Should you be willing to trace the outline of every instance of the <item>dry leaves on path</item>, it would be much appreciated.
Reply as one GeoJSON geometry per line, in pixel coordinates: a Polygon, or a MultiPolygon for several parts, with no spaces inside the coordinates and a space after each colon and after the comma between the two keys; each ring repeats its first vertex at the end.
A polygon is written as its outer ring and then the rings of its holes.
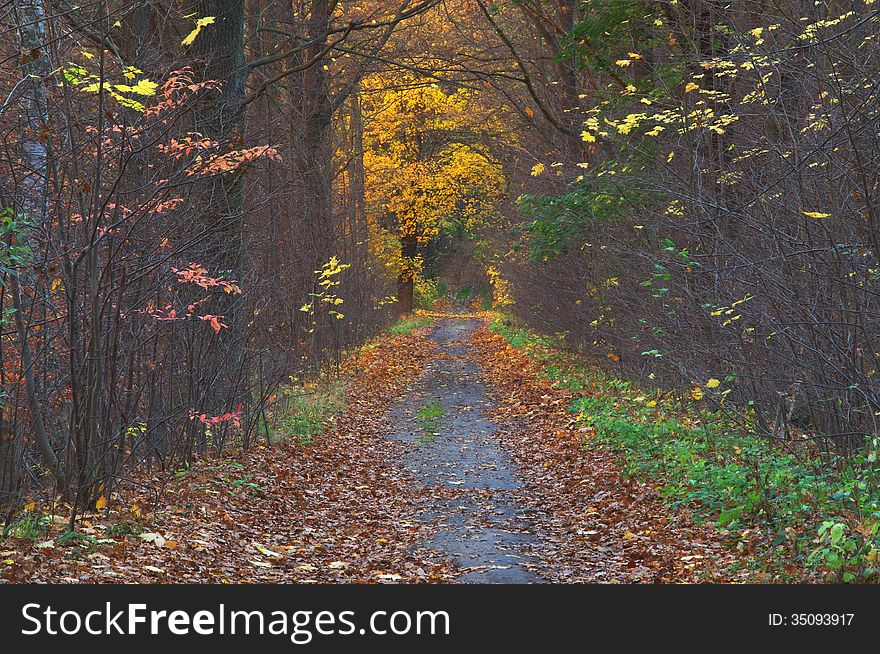
{"type": "Polygon", "coordinates": [[[348,409],[335,419],[334,430],[303,446],[292,438],[270,447],[263,446],[202,461],[166,486],[162,505],[154,506],[140,535],[115,533],[135,499],[121,495],[112,497],[110,518],[93,517],[78,524],[78,531],[88,538],[89,546],[63,546],[55,542],[3,541],[5,577],[8,581],[92,583],[125,582],[216,582],[223,583],[443,581],[448,575],[444,566],[421,556],[417,544],[423,539],[419,500],[389,453],[389,445],[379,430],[381,414],[388,403],[416,378],[433,354],[433,347],[421,334],[389,336],[363,350],[343,365],[348,409]]]}
{"type": "Polygon", "coordinates": [[[684,513],[676,514],[663,503],[654,486],[622,477],[611,453],[589,445],[590,429],[579,426],[567,411],[575,397],[571,392],[551,386],[534,361],[483,326],[473,333],[472,339],[481,368],[499,403],[495,416],[507,424],[500,436],[513,455],[526,486],[522,499],[533,509],[532,521],[543,540],[543,551],[536,553],[544,560],[542,574],[556,582],[693,582],[708,578],[723,582],[721,574],[731,557],[708,527],[695,527],[684,513]]]}

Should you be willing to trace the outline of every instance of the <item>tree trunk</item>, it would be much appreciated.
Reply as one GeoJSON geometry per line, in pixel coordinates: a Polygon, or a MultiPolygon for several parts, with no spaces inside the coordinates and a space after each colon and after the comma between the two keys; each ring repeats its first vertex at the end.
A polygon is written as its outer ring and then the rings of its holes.
{"type": "MultiPolygon", "coordinates": [[[[204,135],[220,143],[222,147],[237,148],[243,145],[245,120],[242,104],[244,99],[246,72],[243,50],[244,0],[197,0],[195,9],[199,16],[216,16],[216,22],[201,33],[195,40],[195,57],[203,66],[203,79],[219,81],[222,85],[220,93],[208,93],[204,95],[198,112],[199,120],[196,127],[204,135]]],[[[215,232],[209,240],[213,245],[214,262],[227,274],[240,278],[242,256],[243,196],[240,172],[215,175],[209,195],[209,202],[202,214],[207,220],[205,226],[215,232]]]]}
{"type": "MultiPolygon", "coordinates": [[[[247,70],[244,64],[244,0],[197,0],[195,7],[198,16],[216,16],[216,22],[199,34],[194,43],[195,58],[203,67],[203,80],[218,80],[222,85],[220,92],[205,93],[198,111],[197,131],[219,143],[222,149],[235,149],[244,146],[245,116],[243,106],[247,70]]],[[[208,231],[203,261],[217,275],[243,283],[244,211],[244,197],[240,170],[214,176],[206,189],[201,228],[208,231]]],[[[242,295],[221,294],[211,312],[223,316],[228,327],[217,334],[208,367],[217,373],[217,382],[212,385],[210,395],[203,400],[205,410],[220,412],[233,410],[244,398],[245,374],[245,319],[242,295]]]]}
{"type": "Polygon", "coordinates": [[[16,198],[18,214],[24,214],[34,223],[41,224],[46,220],[48,209],[47,180],[48,162],[48,136],[49,114],[45,88],[51,76],[52,67],[49,50],[45,9],[42,0],[18,0],[16,4],[19,29],[21,58],[20,68],[24,81],[19,101],[20,119],[20,140],[19,147],[23,163],[29,168],[22,179],[16,198]]]}
{"type": "MultiPolygon", "coordinates": [[[[23,216],[40,228],[48,220],[49,116],[46,88],[52,75],[52,64],[49,53],[46,14],[42,0],[18,0],[16,4],[21,52],[26,53],[22,57],[20,69],[25,80],[19,101],[20,121],[19,154],[27,169],[15,194],[16,217],[23,216]]],[[[41,404],[37,392],[33,357],[30,349],[28,327],[24,321],[25,312],[22,302],[19,274],[25,274],[26,269],[22,268],[10,275],[17,335],[20,346],[25,389],[33,416],[34,432],[43,461],[52,472],[59,490],[66,491],[66,476],[54,451],[43,420],[41,404]]],[[[37,243],[31,242],[31,247],[35,249],[37,243]]]]}
{"type": "Polygon", "coordinates": [[[398,305],[398,315],[404,315],[413,311],[414,307],[414,279],[412,269],[412,262],[417,253],[417,241],[415,236],[401,236],[400,241],[402,262],[402,268],[398,278],[398,289],[397,293],[398,305]]]}
{"type": "MultiPolygon", "coordinates": [[[[291,243],[301,244],[306,241],[309,254],[306,258],[304,272],[309,275],[327,258],[333,241],[332,168],[332,145],[331,141],[333,110],[330,94],[330,72],[318,62],[291,76],[289,87],[292,105],[299,115],[293,114],[288,142],[291,164],[293,202],[302,218],[300,226],[305,233],[291,235],[291,243]]],[[[336,3],[329,0],[314,0],[308,16],[304,18],[303,33],[306,40],[318,40],[329,26],[336,3]]],[[[318,57],[326,43],[326,38],[299,53],[294,59],[293,66],[307,65],[318,57]]]]}

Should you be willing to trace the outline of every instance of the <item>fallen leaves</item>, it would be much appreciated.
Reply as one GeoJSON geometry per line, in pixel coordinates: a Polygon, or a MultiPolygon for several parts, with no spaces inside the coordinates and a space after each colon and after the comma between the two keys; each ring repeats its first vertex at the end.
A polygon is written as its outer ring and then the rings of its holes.
{"type": "MultiPolygon", "coordinates": [[[[316,583],[339,582],[384,583],[445,580],[449,577],[445,564],[423,559],[417,546],[423,537],[419,516],[421,500],[394,461],[381,428],[382,410],[414,380],[434,354],[432,345],[419,333],[386,336],[343,362],[342,373],[346,386],[347,410],[335,420],[333,432],[318,436],[306,446],[291,438],[271,447],[258,447],[197,461],[181,474],[170,479],[158,475],[141,479],[131,489],[115,488],[108,517],[79,522],[76,529],[90,540],[49,541],[40,542],[9,539],[10,548],[0,559],[0,578],[13,582],[98,583],[316,583]],[[164,490],[159,500],[148,503],[138,494],[145,485],[164,490]],[[250,491],[251,485],[263,489],[262,494],[250,491]],[[247,478],[248,484],[234,485],[247,478]]],[[[67,532],[63,517],[51,527],[53,535],[67,532]]]]}
{"type": "MultiPolygon", "coordinates": [[[[421,518],[425,505],[435,500],[405,476],[393,443],[384,436],[382,414],[390,401],[405,391],[436,353],[425,338],[420,333],[387,337],[343,363],[348,409],[335,420],[333,430],[305,445],[294,440],[199,461],[176,479],[139,479],[165,489],[159,501],[149,502],[117,487],[108,516],[79,521],[77,538],[67,537],[65,520],[51,521],[47,541],[10,541],[14,548],[0,553],[0,577],[10,581],[82,583],[132,582],[297,583],[355,582],[382,583],[448,581],[451,577],[450,566],[422,548],[430,528],[421,518]]],[[[609,453],[586,445],[596,432],[567,411],[575,396],[552,386],[530,358],[481,326],[467,341],[498,403],[493,415],[504,427],[498,437],[515,462],[525,487],[516,494],[539,541],[531,550],[541,576],[556,582],[681,582],[723,577],[725,551],[712,533],[688,523],[687,515],[672,513],[654,487],[623,477],[609,453]]],[[[433,491],[463,498],[477,492],[455,479],[433,491]]],[[[94,506],[108,509],[108,497],[94,506]]]]}
{"type": "Polygon", "coordinates": [[[160,548],[164,546],[166,541],[164,537],[157,533],[149,532],[147,533],[143,533],[139,535],[140,539],[146,543],[150,543],[160,548]]]}
{"type": "Polygon", "coordinates": [[[722,581],[731,556],[709,529],[691,524],[686,513],[676,513],[664,504],[655,487],[622,476],[611,453],[588,445],[594,428],[580,426],[567,409],[576,397],[571,392],[552,386],[534,361],[483,326],[471,336],[486,380],[495,387],[499,406],[494,415],[509,426],[500,434],[515,460],[526,487],[519,499],[534,509],[532,521],[542,540],[542,550],[532,553],[544,560],[540,574],[555,582],[692,582],[710,578],[722,581]]]}

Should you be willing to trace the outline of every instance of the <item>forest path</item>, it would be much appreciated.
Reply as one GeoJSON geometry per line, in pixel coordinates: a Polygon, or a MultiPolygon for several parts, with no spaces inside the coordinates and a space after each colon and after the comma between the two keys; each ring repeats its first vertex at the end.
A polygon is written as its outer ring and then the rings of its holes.
{"type": "Polygon", "coordinates": [[[143,476],[140,484],[115,489],[105,510],[82,516],[76,527],[81,538],[70,540],[63,515],[35,537],[7,538],[0,543],[5,562],[0,582],[127,583],[467,583],[676,582],[721,579],[731,556],[708,525],[698,528],[669,508],[655,487],[622,475],[612,452],[590,443],[589,430],[569,410],[576,395],[543,376],[541,366],[489,328],[488,315],[438,315],[430,328],[380,337],[343,363],[347,405],[322,434],[309,439],[285,437],[272,444],[208,455],[173,474],[143,476]]]}
{"type": "Polygon", "coordinates": [[[403,398],[393,405],[386,416],[389,439],[403,442],[401,465],[431,499],[431,508],[421,518],[434,526],[434,534],[424,546],[454,563],[461,571],[456,583],[542,583],[543,579],[531,571],[536,561],[523,551],[535,547],[538,542],[528,519],[529,509],[518,501],[516,495],[522,488],[509,455],[495,435],[500,427],[488,416],[494,405],[481,378],[469,336],[482,322],[474,318],[441,318],[427,337],[437,345],[437,354],[403,398]]]}

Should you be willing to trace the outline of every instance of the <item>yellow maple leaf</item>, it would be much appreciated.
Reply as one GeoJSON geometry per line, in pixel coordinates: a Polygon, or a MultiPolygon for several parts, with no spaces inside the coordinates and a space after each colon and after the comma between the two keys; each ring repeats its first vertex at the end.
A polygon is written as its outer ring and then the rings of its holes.
{"type": "Polygon", "coordinates": [[[721,383],[719,380],[714,378],[710,378],[706,383],[706,387],[711,389],[719,387],[721,383]]]}
{"type": "Polygon", "coordinates": [[[95,503],[95,507],[97,510],[101,510],[107,506],[108,501],[106,497],[106,496],[101,495],[95,503]]]}
{"type": "Polygon", "coordinates": [[[699,386],[694,388],[691,392],[691,397],[695,400],[700,400],[705,396],[702,390],[699,386]]]}

